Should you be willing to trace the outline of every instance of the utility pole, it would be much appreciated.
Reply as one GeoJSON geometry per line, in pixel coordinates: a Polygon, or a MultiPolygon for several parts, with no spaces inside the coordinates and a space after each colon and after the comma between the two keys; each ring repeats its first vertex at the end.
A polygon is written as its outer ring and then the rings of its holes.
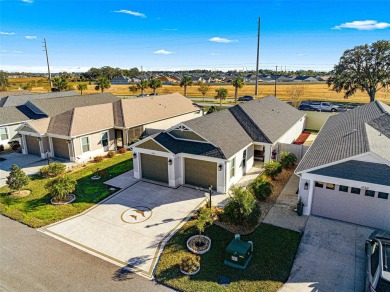
{"type": "Polygon", "coordinates": [[[255,91],[255,95],[258,95],[258,89],[259,65],[259,55],[260,37],[260,17],[258,17],[258,30],[257,47],[257,53],[256,70],[256,78],[255,91]]]}
{"type": "Polygon", "coordinates": [[[53,86],[52,87],[52,82],[50,68],[48,54],[47,46],[45,37],[44,40],[44,46],[43,46],[45,50],[47,63],[49,77],[50,87],[50,91],[52,90],[53,86]]]}
{"type": "Polygon", "coordinates": [[[278,66],[276,66],[275,82],[274,89],[274,95],[276,98],[276,91],[277,83],[276,85],[277,79],[277,72],[278,66]]]}

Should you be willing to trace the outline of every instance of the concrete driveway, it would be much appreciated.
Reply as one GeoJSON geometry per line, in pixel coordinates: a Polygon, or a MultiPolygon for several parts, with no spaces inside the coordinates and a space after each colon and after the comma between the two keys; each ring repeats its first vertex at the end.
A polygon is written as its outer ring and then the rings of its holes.
{"type": "Polygon", "coordinates": [[[279,290],[284,292],[293,291],[363,291],[365,272],[365,241],[373,231],[369,228],[324,218],[310,216],[307,222],[305,229],[288,282],[279,290]]]}
{"type": "MultiPolygon", "coordinates": [[[[15,152],[10,154],[0,155],[0,157],[5,159],[4,161],[0,161],[0,188],[6,184],[6,178],[12,165],[15,164],[22,168],[27,175],[30,175],[38,173],[40,168],[45,165],[47,165],[47,160],[35,155],[23,154],[15,152]]],[[[77,163],[71,162],[67,162],[59,161],[70,167],[77,163]]],[[[53,159],[50,160],[53,161],[53,159]]]]}
{"type": "Polygon", "coordinates": [[[190,214],[206,199],[205,193],[198,190],[185,187],[175,189],[140,181],[121,191],[80,215],[68,219],[48,226],[39,230],[49,235],[120,266],[126,266],[146,277],[152,278],[155,265],[165,242],[184,224],[183,220],[188,219],[190,214]]]}

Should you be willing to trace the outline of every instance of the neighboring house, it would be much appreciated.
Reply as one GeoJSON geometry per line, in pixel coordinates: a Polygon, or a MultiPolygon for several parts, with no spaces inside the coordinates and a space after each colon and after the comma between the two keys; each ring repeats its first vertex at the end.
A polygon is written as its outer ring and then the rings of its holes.
{"type": "Polygon", "coordinates": [[[291,81],[296,82],[318,82],[318,79],[314,78],[316,77],[310,76],[298,76],[296,77],[291,81]]]}
{"type": "MultiPolygon", "coordinates": [[[[38,155],[44,158],[48,155],[50,156],[78,162],[84,162],[92,159],[96,156],[108,151],[123,147],[128,147],[133,141],[137,141],[141,136],[159,132],[181,122],[203,115],[203,111],[182,95],[177,93],[173,94],[156,96],[139,99],[119,99],[109,100],[105,103],[98,103],[86,106],[84,102],[73,103],[74,107],[67,109],[73,105],[60,102],[61,108],[66,110],[46,118],[27,122],[17,130],[22,137],[23,153],[27,154],[38,155]]],[[[57,111],[56,107],[49,107],[46,101],[43,108],[41,100],[40,108],[52,113],[57,111]]]]}
{"type": "MultiPolygon", "coordinates": [[[[27,90],[13,90],[11,91],[0,91],[0,100],[5,97],[12,96],[22,95],[33,94],[33,93],[27,90]]],[[[0,101],[0,105],[1,107],[1,103],[0,101]]]]}
{"type": "Polygon", "coordinates": [[[304,215],[312,214],[372,227],[390,230],[390,107],[378,101],[370,103],[340,114],[329,117],[319,133],[316,139],[301,161],[295,172],[300,178],[299,196],[304,204],[304,215]]]}
{"type": "Polygon", "coordinates": [[[115,77],[110,81],[112,85],[119,84],[131,84],[131,78],[124,76],[119,76],[115,77]]]}
{"type": "Polygon", "coordinates": [[[34,94],[14,95],[7,96],[0,99],[0,106],[3,107],[7,107],[18,106],[23,105],[30,101],[40,100],[44,100],[54,98],[72,96],[76,96],[80,95],[78,92],[74,91],[65,91],[63,92],[55,92],[38,94],[34,94]]]}
{"type": "Polygon", "coordinates": [[[29,120],[31,118],[15,107],[11,107],[1,108],[0,106],[0,145],[2,145],[6,148],[8,147],[8,143],[12,141],[20,141],[19,136],[17,132],[17,128],[25,121],[29,120]]]}
{"type": "Polygon", "coordinates": [[[278,143],[292,143],[301,133],[305,127],[305,114],[273,96],[269,96],[241,104],[236,106],[195,119],[180,123],[170,129],[142,140],[131,147],[133,151],[134,174],[135,178],[142,178],[161,182],[173,187],[186,184],[204,188],[208,188],[211,184],[219,192],[223,193],[240,180],[243,175],[252,168],[255,159],[261,159],[266,162],[271,160],[271,153],[278,143]]]}

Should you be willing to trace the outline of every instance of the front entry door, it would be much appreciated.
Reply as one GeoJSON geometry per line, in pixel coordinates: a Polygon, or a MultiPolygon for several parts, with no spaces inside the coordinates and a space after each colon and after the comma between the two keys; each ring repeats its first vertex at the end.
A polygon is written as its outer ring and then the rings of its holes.
{"type": "Polygon", "coordinates": [[[247,174],[246,173],[246,166],[247,154],[247,150],[244,150],[243,155],[242,165],[243,175],[247,174]]]}

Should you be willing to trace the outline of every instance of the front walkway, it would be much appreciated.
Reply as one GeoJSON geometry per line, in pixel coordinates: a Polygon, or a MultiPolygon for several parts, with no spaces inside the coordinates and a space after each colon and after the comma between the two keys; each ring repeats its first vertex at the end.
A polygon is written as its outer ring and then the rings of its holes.
{"type": "MultiPolygon", "coordinates": [[[[207,197],[207,193],[192,188],[182,187],[176,189],[139,181],[133,185],[122,190],[81,214],[40,229],[40,231],[80,249],[122,267],[126,266],[133,271],[137,272],[146,277],[151,278],[160,253],[167,240],[192,216],[193,212],[203,204],[207,197]]],[[[218,200],[220,195],[216,195],[213,199],[218,200]]]]}
{"type": "Polygon", "coordinates": [[[269,224],[292,230],[300,232],[304,231],[308,216],[298,216],[294,210],[296,206],[298,199],[297,191],[299,186],[299,177],[293,174],[288,182],[280,194],[275,203],[271,209],[268,213],[263,222],[269,224]]]}
{"type": "Polygon", "coordinates": [[[116,188],[123,189],[124,189],[132,185],[138,181],[140,180],[134,178],[134,170],[129,170],[131,171],[126,172],[111,179],[103,183],[114,187],[116,188]]]}
{"type": "Polygon", "coordinates": [[[255,161],[253,167],[235,184],[236,187],[242,187],[240,186],[246,187],[255,179],[260,175],[261,175],[264,170],[264,163],[259,161],[255,161]]]}

